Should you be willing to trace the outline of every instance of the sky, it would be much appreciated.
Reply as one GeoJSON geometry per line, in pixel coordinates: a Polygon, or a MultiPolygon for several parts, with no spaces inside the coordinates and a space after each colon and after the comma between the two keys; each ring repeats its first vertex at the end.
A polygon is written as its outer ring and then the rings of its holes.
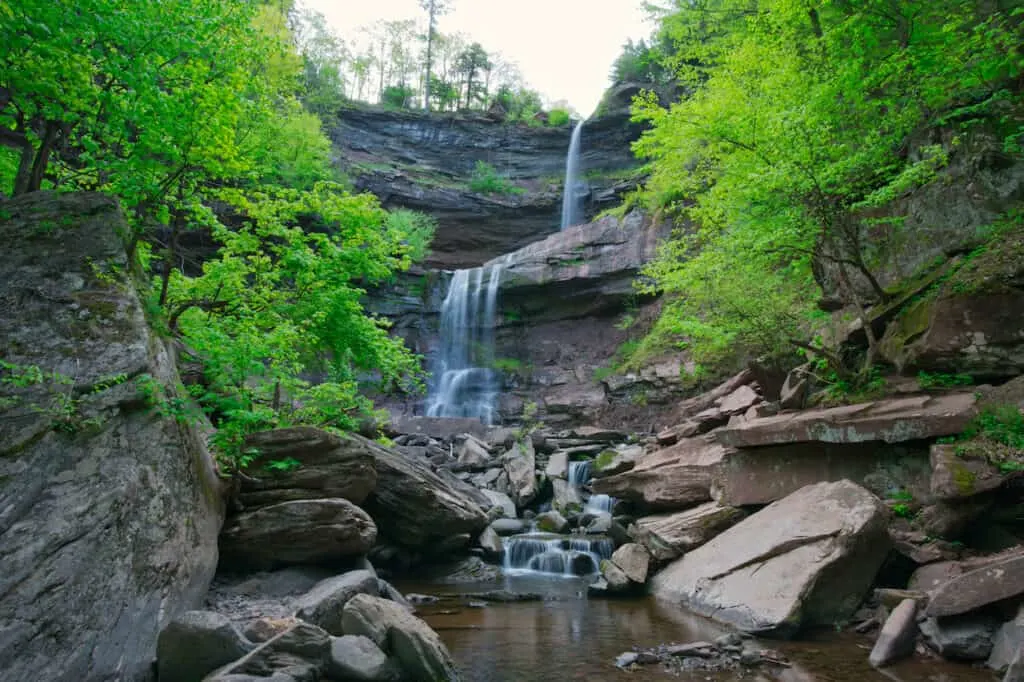
{"type": "MultiPolygon", "coordinates": [[[[447,33],[462,32],[479,42],[487,51],[501,53],[506,59],[517,63],[527,84],[541,93],[547,101],[567,100],[580,114],[587,116],[594,110],[608,84],[611,66],[627,39],[647,38],[654,25],[647,23],[642,0],[453,0],[454,11],[438,20],[438,30],[447,33]]],[[[416,0],[302,0],[301,5],[320,12],[343,38],[354,36],[360,28],[376,21],[426,17],[416,0]]]]}

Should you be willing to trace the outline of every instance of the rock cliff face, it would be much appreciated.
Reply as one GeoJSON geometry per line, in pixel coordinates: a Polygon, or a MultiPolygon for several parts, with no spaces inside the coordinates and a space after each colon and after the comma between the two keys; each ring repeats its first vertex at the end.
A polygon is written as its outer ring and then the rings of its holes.
{"type": "MultiPolygon", "coordinates": [[[[450,269],[476,266],[496,256],[516,250],[559,229],[562,185],[572,126],[553,128],[498,122],[481,115],[432,114],[365,107],[345,108],[330,133],[341,168],[352,178],[357,189],[375,193],[386,207],[403,207],[425,212],[438,218],[439,227],[427,266],[450,269]],[[511,193],[481,193],[470,190],[469,183],[477,161],[489,164],[518,188],[511,193]]],[[[586,175],[591,189],[585,206],[588,217],[615,204],[618,195],[636,185],[629,172],[638,165],[629,147],[642,131],[638,124],[630,124],[627,111],[619,110],[612,114],[586,123],[582,133],[581,172],[586,175]]]]}
{"type": "Polygon", "coordinates": [[[127,228],[116,204],[102,195],[39,193],[0,204],[0,239],[6,247],[0,261],[0,356],[6,364],[0,370],[0,641],[0,667],[4,680],[81,682],[150,680],[158,630],[171,618],[201,602],[217,563],[217,535],[222,518],[219,484],[201,432],[192,426],[152,412],[140,395],[139,385],[146,374],[174,391],[179,382],[168,349],[148,330],[120,236],[127,228]]]}

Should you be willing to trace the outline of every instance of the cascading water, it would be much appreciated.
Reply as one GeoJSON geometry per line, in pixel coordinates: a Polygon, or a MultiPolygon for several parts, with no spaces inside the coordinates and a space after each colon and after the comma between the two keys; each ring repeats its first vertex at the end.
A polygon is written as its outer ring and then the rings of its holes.
{"type": "Polygon", "coordinates": [[[580,150],[580,143],[583,121],[579,121],[573,130],[567,155],[561,221],[561,229],[563,230],[570,226],[579,224],[583,221],[582,200],[586,193],[586,185],[580,181],[579,174],[580,150]]]}
{"type": "Polygon", "coordinates": [[[569,576],[585,576],[598,573],[601,560],[610,558],[614,548],[613,542],[607,538],[585,538],[565,537],[547,534],[532,534],[506,538],[504,557],[504,568],[507,573],[522,570],[569,576]]]}
{"type": "MultiPolygon", "coordinates": [[[[590,460],[569,462],[568,475],[568,482],[581,493],[583,485],[591,479],[592,464],[590,460]]],[[[615,502],[613,497],[603,494],[592,494],[587,500],[584,508],[584,512],[601,513],[611,513],[615,502]]]]}
{"type": "Polygon", "coordinates": [[[487,266],[455,271],[441,309],[440,334],[440,351],[435,358],[425,414],[435,417],[476,417],[489,425],[496,422],[495,402],[499,389],[496,371],[492,368],[494,357],[494,324],[497,305],[497,296],[505,259],[487,266]]]}

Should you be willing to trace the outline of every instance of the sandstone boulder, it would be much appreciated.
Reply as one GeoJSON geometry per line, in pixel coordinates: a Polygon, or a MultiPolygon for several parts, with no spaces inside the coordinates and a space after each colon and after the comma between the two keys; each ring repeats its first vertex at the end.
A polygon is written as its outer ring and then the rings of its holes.
{"type": "Polygon", "coordinates": [[[705,543],[723,531],[740,521],[746,514],[740,509],[722,506],[715,502],[708,502],[688,510],[639,518],[629,527],[629,534],[636,542],[644,546],[655,560],[661,562],[669,561],[705,543]]]}
{"type": "Polygon", "coordinates": [[[151,410],[141,389],[143,382],[188,407],[170,351],[160,336],[150,332],[121,236],[131,233],[116,202],[103,194],[42,192],[0,202],[0,346],[4,362],[61,378],[28,386],[0,385],[0,568],[0,676],[7,680],[149,680],[160,630],[176,615],[201,606],[217,563],[217,536],[223,517],[222,486],[206,446],[208,430],[197,407],[186,421],[151,410]]]}
{"type": "Polygon", "coordinates": [[[553,493],[552,506],[557,510],[564,513],[569,513],[574,509],[582,508],[583,504],[583,500],[579,488],[562,479],[551,479],[553,493]]]}
{"type": "Polygon", "coordinates": [[[347,500],[338,498],[289,501],[241,513],[229,519],[220,535],[221,561],[226,565],[240,566],[249,570],[270,568],[281,565],[317,563],[364,554],[372,547],[377,537],[377,528],[367,513],[347,500]]]}
{"type": "Polygon", "coordinates": [[[535,522],[537,529],[543,532],[554,533],[562,533],[566,531],[568,527],[568,522],[558,511],[552,510],[552,511],[541,513],[536,517],[535,522]]]}
{"type": "Polygon", "coordinates": [[[611,449],[606,449],[599,453],[593,462],[592,474],[593,478],[601,478],[625,472],[633,468],[636,462],[645,453],[640,445],[624,445],[611,449]]]}
{"type": "Polygon", "coordinates": [[[644,585],[647,579],[650,560],[650,555],[644,547],[635,543],[628,543],[615,550],[611,558],[611,562],[618,566],[631,582],[644,585]]]}
{"type": "Polygon", "coordinates": [[[932,591],[930,600],[926,612],[928,616],[939,617],[956,615],[971,612],[983,606],[1024,594],[1024,549],[1007,553],[1002,557],[983,566],[966,572],[949,580],[932,591]]]}
{"type": "Polygon", "coordinates": [[[230,682],[245,678],[236,676],[269,677],[276,675],[289,676],[297,680],[318,679],[327,668],[331,649],[331,637],[317,626],[300,621],[263,643],[241,658],[217,670],[204,678],[204,682],[230,682]]]}
{"type": "Polygon", "coordinates": [[[369,638],[389,656],[396,659],[405,675],[410,679],[423,680],[458,680],[459,676],[448,651],[436,633],[423,621],[389,601],[365,595],[358,595],[347,603],[343,617],[345,633],[351,635],[361,635],[369,638]]]}
{"type": "Polygon", "coordinates": [[[210,672],[243,656],[255,646],[245,638],[235,625],[224,615],[207,611],[191,611],[180,615],[169,623],[160,633],[157,644],[157,671],[160,682],[193,682],[201,679],[210,672]]]}
{"type": "Polygon", "coordinates": [[[849,616],[857,608],[888,552],[887,510],[880,500],[864,489],[846,480],[806,487],[752,515],[700,547],[684,555],[652,579],[653,592],[658,597],[735,626],[744,631],[789,638],[802,627],[830,624],[849,616]]]}
{"type": "Polygon", "coordinates": [[[1002,625],[995,635],[993,641],[993,646],[986,664],[990,668],[1000,672],[1009,668],[1024,647],[1024,603],[1018,609],[1016,617],[1002,625]]]}
{"type": "Polygon", "coordinates": [[[913,599],[903,599],[886,620],[873,647],[869,657],[870,664],[875,667],[883,667],[912,654],[914,650],[918,631],[917,620],[918,602],[913,599]]]}
{"type": "Polygon", "coordinates": [[[966,614],[943,618],[928,618],[920,623],[920,629],[928,645],[934,650],[946,658],[970,661],[978,661],[987,659],[991,653],[995,633],[999,626],[998,621],[986,614],[966,614]]]}
{"type": "Polygon", "coordinates": [[[397,545],[430,554],[442,539],[466,533],[476,534],[488,524],[487,515],[462,483],[444,479],[432,471],[424,461],[405,457],[398,453],[356,436],[350,436],[364,441],[374,457],[378,480],[374,493],[367,499],[363,506],[375,520],[382,537],[397,545]]]}
{"type": "Polygon", "coordinates": [[[705,437],[685,440],[674,445],[645,455],[639,459],[631,470],[616,475],[593,480],[592,488],[595,493],[606,494],[644,505],[649,508],[662,510],[683,509],[711,499],[710,493],[713,478],[728,450],[712,439],[705,437]]]}
{"type": "Polygon", "coordinates": [[[379,592],[378,578],[367,570],[356,570],[322,581],[294,602],[295,614],[299,619],[318,626],[330,634],[338,636],[344,634],[342,626],[342,615],[345,604],[357,594],[367,594],[377,596],[379,592]]]}
{"type": "Polygon", "coordinates": [[[367,637],[356,635],[347,635],[331,638],[330,658],[327,668],[328,675],[334,679],[356,682],[396,682],[401,679],[401,671],[395,662],[390,660],[376,644],[367,637]]]}
{"type": "Polygon", "coordinates": [[[509,495],[519,508],[525,506],[533,500],[537,493],[535,453],[531,441],[527,439],[516,443],[515,447],[504,456],[504,468],[509,480],[509,495]]]}
{"type": "Polygon", "coordinates": [[[565,450],[553,452],[550,456],[544,472],[547,477],[551,479],[559,478],[560,479],[566,479],[568,476],[568,454],[565,450]]]}
{"type": "Polygon", "coordinates": [[[480,471],[486,470],[491,464],[491,456],[486,444],[471,434],[462,434],[454,440],[453,449],[457,461],[453,469],[457,470],[480,471]]]}
{"type": "Polygon", "coordinates": [[[932,495],[939,500],[954,500],[969,497],[996,489],[1004,483],[1008,475],[1002,472],[984,456],[962,456],[958,445],[950,444],[933,444],[930,449],[930,458],[932,473],[930,484],[932,495]]]}
{"type": "Polygon", "coordinates": [[[372,455],[360,441],[340,436],[312,427],[293,427],[257,433],[246,438],[245,448],[259,453],[246,470],[247,475],[240,480],[238,500],[247,509],[271,505],[281,502],[305,499],[344,498],[356,504],[362,503],[375,487],[377,478],[372,455]],[[292,460],[298,465],[285,469],[277,469],[268,466],[271,462],[292,460]]]}
{"type": "Polygon", "coordinates": [[[725,445],[741,448],[809,442],[838,443],[859,443],[877,441],[892,443],[941,437],[961,433],[976,414],[975,404],[976,400],[974,393],[955,393],[939,396],[913,396],[832,408],[815,409],[752,420],[733,426],[724,427],[717,432],[718,439],[725,445]]]}

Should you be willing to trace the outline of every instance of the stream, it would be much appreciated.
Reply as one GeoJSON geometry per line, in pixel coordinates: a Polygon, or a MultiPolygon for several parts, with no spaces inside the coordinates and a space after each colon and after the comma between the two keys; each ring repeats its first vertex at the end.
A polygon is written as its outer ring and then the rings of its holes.
{"type": "Polygon", "coordinates": [[[990,671],[938,661],[910,660],[878,672],[866,663],[872,640],[866,637],[828,632],[812,635],[799,642],[762,641],[763,646],[780,651],[793,666],[773,674],[757,669],[720,673],[701,671],[677,674],[663,670],[659,664],[643,666],[635,672],[617,669],[613,663],[618,655],[636,647],[714,639],[727,631],[709,620],[661,604],[649,596],[626,599],[587,599],[585,579],[518,574],[493,582],[458,586],[400,582],[400,591],[440,596],[438,603],[418,606],[419,614],[440,634],[460,668],[465,682],[517,682],[537,680],[705,680],[721,681],[742,680],[794,682],[865,682],[891,680],[903,682],[994,682],[997,678],[990,671]],[[515,593],[540,593],[544,600],[484,604],[468,595],[503,589],[515,593]]]}

